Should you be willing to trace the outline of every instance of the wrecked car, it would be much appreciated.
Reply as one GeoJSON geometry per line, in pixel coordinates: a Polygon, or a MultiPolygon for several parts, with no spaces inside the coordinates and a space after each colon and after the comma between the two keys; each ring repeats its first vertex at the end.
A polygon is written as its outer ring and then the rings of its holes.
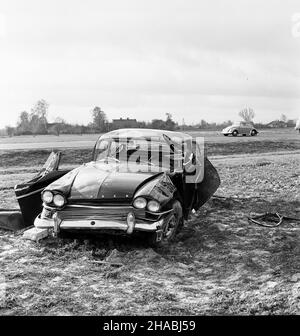
{"type": "Polygon", "coordinates": [[[93,150],[91,162],[86,163],[70,171],[59,170],[60,155],[53,153],[42,171],[32,180],[24,185],[16,186],[15,190],[25,220],[34,222],[34,227],[53,229],[55,234],[65,231],[76,231],[80,230],[114,234],[119,233],[130,235],[139,232],[145,233],[151,243],[156,244],[172,241],[175,235],[191,213],[199,209],[214,194],[220,183],[218,173],[206,156],[204,149],[204,143],[201,139],[198,141],[183,133],[161,130],[139,129],[122,129],[109,132],[99,137],[93,150]]]}

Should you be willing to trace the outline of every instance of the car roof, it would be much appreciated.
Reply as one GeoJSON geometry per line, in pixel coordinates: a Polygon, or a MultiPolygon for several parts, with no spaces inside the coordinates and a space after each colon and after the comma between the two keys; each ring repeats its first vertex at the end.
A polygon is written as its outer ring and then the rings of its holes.
{"type": "Polygon", "coordinates": [[[238,126],[242,124],[245,125],[251,125],[252,123],[253,122],[240,121],[236,121],[231,125],[234,126],[238,126]]]}
{"type": "Polygon", "coordinates": [[[177,138],[184,139],[191,138],[190,135],[180,132],[171,131],[165,130],[154,129],[138,128],[123,128],[125,129],[120,129],[112,131],[111,131],[100,136],[100,139],[109,138],[125,138],[129,137],[138,138],[153,138],[155,137],[159,139],[163,139],[164,134],[170,137],[171,138],[177,138]]]}

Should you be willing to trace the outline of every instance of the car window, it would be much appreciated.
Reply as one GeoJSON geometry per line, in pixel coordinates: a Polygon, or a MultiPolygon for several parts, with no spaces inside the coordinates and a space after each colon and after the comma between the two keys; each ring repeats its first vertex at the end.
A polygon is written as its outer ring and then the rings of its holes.
{"type": "Polygon", "coordinates": [[[144,138],[116,139],[113,138],[109,139],[104,139],[99,141],[96,148],[95,160],[98,161],[110,157],[114,158],[120,161],[130,161],[134,162],[138,161],[147,163],[148,162],[153,165],[169,168],[170,164],[176,166],[181,163],[182,158],[182,154],[178,152],[175,156],[172,152],[169,145],[161,141],[153,141],[151,142],[144,138]]]}
{"type": "Polygon", "coordinates": [[[107,140],[102,140],[98,142],[96,149],[96,156],[95,154],[96,161],[98,160],[105,159],[103,158],[107,157],[109,146],[109,141],[107,140]]]}

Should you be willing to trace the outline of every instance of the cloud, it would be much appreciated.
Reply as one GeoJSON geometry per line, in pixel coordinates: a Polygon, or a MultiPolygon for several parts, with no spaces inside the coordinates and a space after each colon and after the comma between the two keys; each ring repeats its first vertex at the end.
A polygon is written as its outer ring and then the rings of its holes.
{"type": "Polygon", "coordinates": [[[87,114],[94,105],[100,105],[110,117],[133,116],[139,119],[164,118],[166,111],[172,113],[177,120],[181,120],[183,111],[190,122],[198,122],[201,113],[201,119],[213,118],[218,121],[235,117],[238,110],[249,104],[257,111],[258,119],[277,118],[280,110],[292,118],[298,113],[300,80],[299,58],[300,40],[293,36],[291,18],[297,11],[297,1],[281,1],[263,2],[255,0],[201,2],[196,0],[134,1],[46,1],[28,0],[24,2],[10,0],[3,9],[6,19],[6,39],[0,39],[0,127],[17,119],[18,113],[25,109],[29,110],[37,99],[44,98],[51,103],[50,115],[60,115],[70,121],[87,122],[87,114]]]}
{"type": "Polygon", "coordinates": [[[6,19],[4,15],[5,14],[0,13],[0,38],[2,38],[6,36],[6,19]]]}

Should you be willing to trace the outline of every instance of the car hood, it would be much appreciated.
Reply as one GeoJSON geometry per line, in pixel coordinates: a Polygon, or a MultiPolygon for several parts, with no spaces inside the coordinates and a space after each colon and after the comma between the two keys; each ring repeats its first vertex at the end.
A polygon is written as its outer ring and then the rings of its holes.
{"type": "Polygon", "coordinates": [[[223,129],[222,132],[227,132],[231,130],[233,126],[232,124],[231,126],[229,126],[223,129]]]}
{"type": "Polygon", "coordinates": [[[100,162],[91,162],[73,170],[47,187],[46,190],[58,191],[62,193],[70,200],[80,199],[84,200],[103,199],[126,198],[131,199],[134,195],[136,189],[142,184],[162,173],[158,167],[151,166],[151,172],[148,165],[140,165],[138,173],[133,171],[134,167],[129,164],[115,164],[100,162]]]}

